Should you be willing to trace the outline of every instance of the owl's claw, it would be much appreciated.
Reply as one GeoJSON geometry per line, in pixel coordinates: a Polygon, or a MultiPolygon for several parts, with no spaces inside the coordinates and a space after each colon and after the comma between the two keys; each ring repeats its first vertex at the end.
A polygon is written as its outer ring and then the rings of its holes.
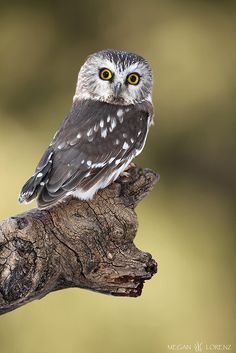
{"type": "Polygon", "coordinates": [[[130,173],[126,171],[123,172],[119,175],[122,177],[128,178],[130,175],[130,173]]]}
{"type": "Polygon", "coordinates": [[[125,171],[120,174],[120,176],[128,179],[129,177],[130,179],[131,172],[130,174],[130,170],[136,167],[136,166],[133,162],[129,164],[125,171]]]}
{"type": "Polygon", "coordinates": [[[136,167],[135,163],[131,162],[128,166],[126,170],[125,171],[125,172],[131,169],[136,167]]]}

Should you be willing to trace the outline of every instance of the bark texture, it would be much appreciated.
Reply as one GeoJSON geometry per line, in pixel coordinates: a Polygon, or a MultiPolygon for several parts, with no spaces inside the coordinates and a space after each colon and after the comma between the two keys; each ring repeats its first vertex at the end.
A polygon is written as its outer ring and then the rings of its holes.
{"type": "Polygon", "coordinates": [[[143,252],[136,248],[133,243],[138,227],[137,217],[134,209],[137,205],[149,192],[158,180],[158,174],[148,169],[142,170],[136,167],[129,170],[129,176],[121,177],[114,183],[98,193],[95,199],[90,201],[81,201],[71,198],[52,208],[45,210],[33,209],[27,212],[8,219],[0,223],[0,315],[12,310],[35,299],[40,299],[50,292],[69,287],[78,287],[112,295],[134,297],[141,295],[144,281],[150,279],[157,270],[157,265],[149,253],[143,252]]]}

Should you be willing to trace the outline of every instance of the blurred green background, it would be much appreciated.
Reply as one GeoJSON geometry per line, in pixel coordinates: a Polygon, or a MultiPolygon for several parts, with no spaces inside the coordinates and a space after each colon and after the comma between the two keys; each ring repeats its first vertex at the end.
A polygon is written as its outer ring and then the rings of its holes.
{"type": "Polygon", "coordinates": [[[236,175],[235,154],[236,121],[235,95],[236,91],[235,68],[236,57],[235,40],[235,1],[178,0],[118,1],[22,1],[1,1],[0,6],[0,181],[0,219],[22,212],[33,206],[19,206],[17,196],[22,185],[32,172],[58,126],[70,107],[79,68],[88,54],[106,48],[122,49],[136,52],[149,59],[155,74],[154,99],[156,110],[156,122],[150,133],[145,149],[137,161],[143,167],[150,167],[160,172],[161,180],[149,197],[144,200],[137,210],[140,225],[136,240],[137,247],[152,253],[159,264],[159,273],[146,283],[141,297],[136,299],[111,297],[77,289],[60,291],[0,317],[0,353],[124,353],[164,353],[169,351],[168,344],[194,344],[198,341],[209,344],[231,344],[235,353],[235,287],[234,283],[235,231],[235,202],[234,195],[236,175]]]}

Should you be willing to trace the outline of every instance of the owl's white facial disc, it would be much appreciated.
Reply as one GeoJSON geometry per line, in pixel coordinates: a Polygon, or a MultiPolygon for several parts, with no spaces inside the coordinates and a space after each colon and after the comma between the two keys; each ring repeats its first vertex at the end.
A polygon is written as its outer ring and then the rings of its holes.
{"type": "Polygon", "coordinates": [[[90,55],[79,72],[75,96],[74,99],[90,99],[104,101],[108,103],[128,105],[141,102],[145,100],[151,101],[152,85],[152,71],[147,61],[143,58],[133,53],[111,50],[106,50],[90,55]],[[111,79],[102,79],[101,71],[107,68],[111,74],[111,79]],[[138,79],[137,83],[133,84],[132,80],[129,79],[131,74],[135,74],[138,79]]]}

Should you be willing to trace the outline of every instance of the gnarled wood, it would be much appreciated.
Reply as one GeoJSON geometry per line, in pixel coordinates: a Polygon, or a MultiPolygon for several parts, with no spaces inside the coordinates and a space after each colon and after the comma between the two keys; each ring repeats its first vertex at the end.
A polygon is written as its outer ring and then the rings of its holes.
{"type": "Polygon", "coordinates": [[[45,210],[33,209],[28,212],[10,218],[0,223],[0,314],[13,310],[35,299],[39,299],[50,292],[69,287],[80,287],[103,293],[120,296],[131,296],[135,297],[141,295],[144,281],[150,279],[157,269],[157,264],[148,253],[143,252],[136,248],[133,242],[138,226],[137,219],[134,209],[137,205],[153,187],[158,179],[158,175],[149,169],[142,170],[136,167],[130,170],[128,177],[120,177],[118,181],[98,193],[95,199],[90,201],[80,201],[72,198],[52,208],[45,210]]]}

